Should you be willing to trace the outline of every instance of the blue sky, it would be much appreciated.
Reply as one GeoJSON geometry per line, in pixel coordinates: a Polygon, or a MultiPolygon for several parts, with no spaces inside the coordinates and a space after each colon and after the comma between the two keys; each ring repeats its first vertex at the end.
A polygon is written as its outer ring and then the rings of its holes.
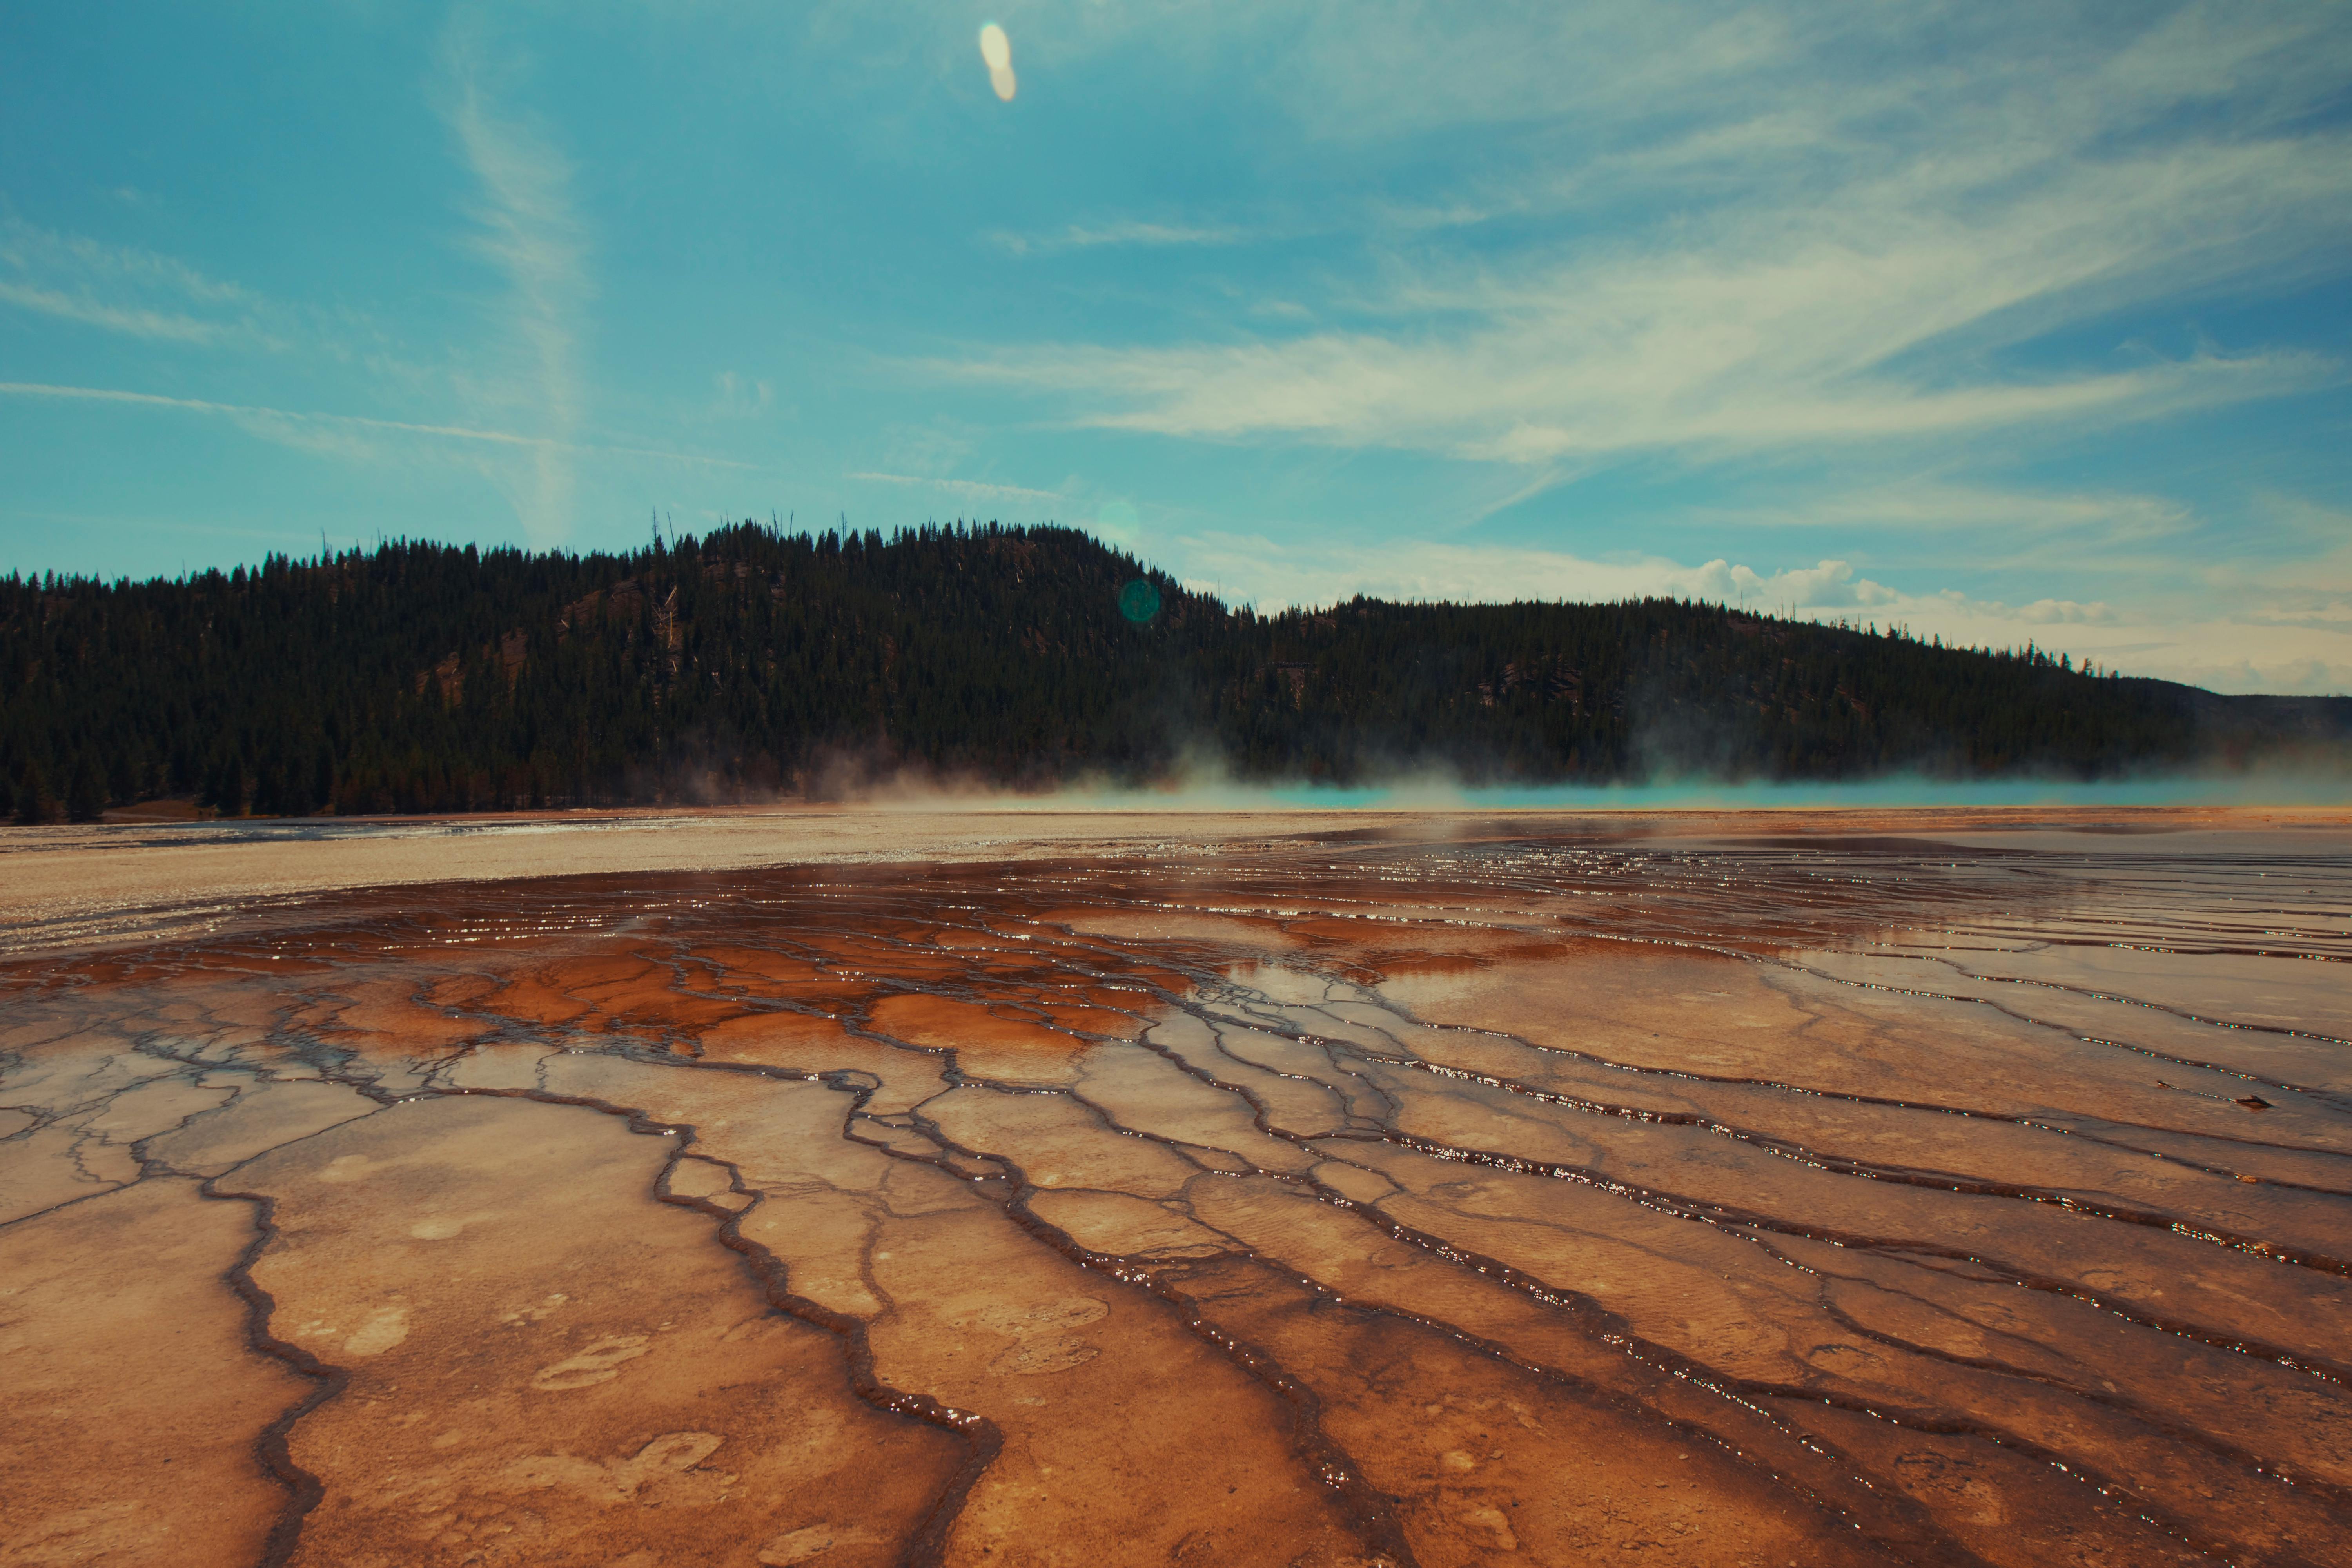
{"type": "Polygon", "coordinates": [[[0,44],[0,568],[149,575],[399,535],[581,548],[639,543],[657,510],[684,530],[744,515],[878,528],[961,517],[1083,525],[1231,598],[1270,605],[1344,596],[1607,598],[1662,591],[1909,626],[1969,643],[2040,645],[2224,689],[2352,691],[2352,37],[2341,4],[1522,5],[1051,0],[996,6],[601,3],[439,7],[365,1],[70,7],[5,0],[0,44]],[[991,20],[1010,37],[1013,97],[995,90],[978,40],[991,20]]]}

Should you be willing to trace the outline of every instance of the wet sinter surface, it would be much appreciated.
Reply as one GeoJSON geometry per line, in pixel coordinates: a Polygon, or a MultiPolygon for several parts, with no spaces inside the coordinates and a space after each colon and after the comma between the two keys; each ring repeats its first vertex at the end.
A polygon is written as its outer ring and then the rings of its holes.
{"type": "Polygon", "coordinates": [[[655,1564],[2347,1563],[2352,1548],[2352,845],[2340,834],[1624,842],[1562,834],[1160,846],[1113,860],[555,879],[319,897],[181,946],[19,957],[0,972],[0,1561],[11,1563],[655,1564]]]}

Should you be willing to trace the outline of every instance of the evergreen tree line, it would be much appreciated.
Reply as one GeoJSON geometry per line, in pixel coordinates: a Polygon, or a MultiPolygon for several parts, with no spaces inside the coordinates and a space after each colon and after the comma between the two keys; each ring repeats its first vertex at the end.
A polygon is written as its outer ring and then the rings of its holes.
{"type": "Polygon", "coordinates": [[[0,577],[0,812],[20,821],[96,817],[107,805],[187,795],[221,815],[369,814],[824,795],[902,769],[1032,788],[1085,775],[1139,784],[1207,752],[1244,778],[1356,782],[1434,763],[1477,782],[1609,782],[1692,772],[1726,779],[1848,779],[1904,768],[1962,777],[2030,771],[2092,778],[2137,769],[2345,755],[2352,699],[2228,699],[2166,682],[2095,676],[2040,651],[1981,653],[1882,631],[1773,619],[1715,605],[1658,599],[1612,604],[1405,605],[1370,600],[1269,616],[1227,607],[1071,529],[933,526],[896,533],[783,534],[749,523],[621,554],[530,553],[412,542],[172,580],[0,577]]]}

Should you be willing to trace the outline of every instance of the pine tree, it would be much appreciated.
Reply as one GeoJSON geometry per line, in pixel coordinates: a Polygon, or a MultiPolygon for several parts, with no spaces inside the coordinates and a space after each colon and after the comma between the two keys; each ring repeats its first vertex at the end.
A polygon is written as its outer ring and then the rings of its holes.
{"type": "MultiPolygon", "coordinates": [[[[116,800],[151,790],[195,795],[219,813],[366,812],[576,805],[840,790],[902,768],[1045,786],[1085,772],[1139,782],[1166,773],[1187,745],[1222,752],[1244,776],[1359,782],[1397,766],[1442,764],[1473,782],[1604,782],[1679,772],[1726,777],[1847,777],[1906,767],[1965,778],[2021,767],[2088,778],[2218,756],[2342,762],[2352,730],[2352,700],[2239,698],[2074,669],[2036,648],[2003,655],[1664,599],[1602,605],[1395,605],[1369,599],[1264,616],[1219,604],[1072,530],[957,525],[883,535],[844,523],[816,539],[746,524],[701,537],[661,531],[636,552],[578,556],[409,542],[162,583],[0,576],[0,768],[68,780],[87,754],[116,800]]],[[[0,809],[27,810],[18,787],[0,809]]],[[[45,788],[32,815],[55,814],[45,788]]]]}
{"type": "Polygon", "coordinates": [[[213,808],[220,817],[239,816],[246,813],[247,800],[246,781],[240,758],[234,752],[224,753],[215,763],[198,798],[198,805],[213,808]]]}
{"type": "Polygon", "coordinates": [[[85,752],[76,764],[72,773],[66,800],[66,815],[68,821],[76,823],[89,823],[100,820],[106,805],[105,786],[95,760],[85,752]]]}
{"type": "Polygon", "coordinates": [[[54,804],[49,795],[45,774],[38,763],[27,762],[20,772],[15,792],[14,821],[20,825],[35,825],[50,820],[54,814],[54,804]]]}

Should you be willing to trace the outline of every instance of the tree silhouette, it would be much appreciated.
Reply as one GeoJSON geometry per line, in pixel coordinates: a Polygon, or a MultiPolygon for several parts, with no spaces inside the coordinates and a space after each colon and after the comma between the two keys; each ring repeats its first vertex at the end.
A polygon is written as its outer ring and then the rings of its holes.
{"type": "Polygon", "coordinates": [[[407,542],[173,580],[0,577],[0,776],[19,821],[56,816],[48,780],[68,780],[68,808],[156,796],[187,795],[225,815],[430,811],[827,795],[898,769],[1034,788],[1084,775],[1140,784],[1205,752],[1246,778],[1364,783],[1401,767],[1444,766],[1472,783],[1612,782],[1687,773],[1728,780],[1857,778],[1900,769],[1964,779],[2022,772],[2078,778],[2286,758],[2342,766],[2352,699],[2227,698],[2165,682],[2092,676],[2037,649],[1994,653],[1692,603],[1401,605],[1367,599],[1267,616],[1226,606],[1075,531],[975,525],[799,536],[747,522],[701,537],[659,533],[638,552],[579,556],[407,542]]]}

